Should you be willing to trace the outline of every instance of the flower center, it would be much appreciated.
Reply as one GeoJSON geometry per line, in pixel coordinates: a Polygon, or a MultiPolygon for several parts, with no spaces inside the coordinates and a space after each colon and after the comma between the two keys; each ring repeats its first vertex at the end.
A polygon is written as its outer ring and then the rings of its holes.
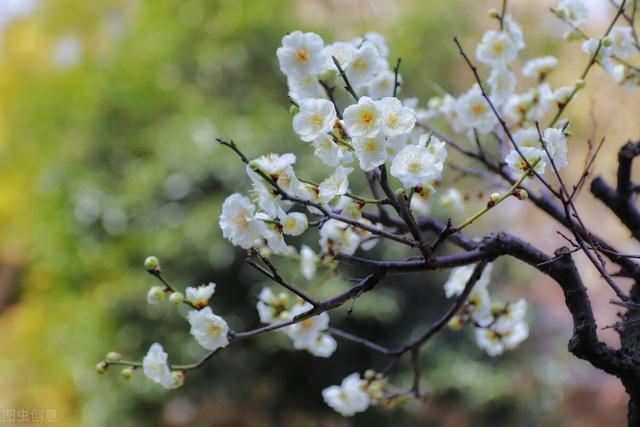
{"type": "Polygon", "coordinates": [[[232,222],[236,227],[243,229],[248,229],[250,225],[250,221],[248,217],[245,212],[239,212],[233,217],[232,222]]]}
{"type": "Polygon", "coordinates": [[[356,69],[360,71],[366,71],[369,67],[369,63],[361,58],[359,58],[354,61],[353,66],[356,69]]]}
{"type": "Polygon", "coordinates": [[[371,111],[367,110],[366,109],[363,113],[362,111],[361,117],[360,119],[362,123],[367,125],[371,124],[374,120],[374,115],[371,111]]]}
{"type": "Polygon", "coordinates": [[[497,56],[498,55],[502,54],[505,49],[505,46],[503,42],[499,41],[493,44],[491,49],[493,54],[497,56]]]}
{"type": "Polygon", "coordinates": [[[420,171],[421,170],[421,166],[420,162],[416,160],[413,160],[409,162],[407,169],[412,173],[416,173],[420,171]]]}
{"type": "Polygon", "coordinates": [[[474,103],[471,107],[472,113],[475,115],[479,115],[483,114],[486,110],[486,109],[485,105],[481,102],[476,102],[478,103],[474,103]]]}
{"type": "Polygon", "coordinates": [[[314,127],[317,128],[321,127],[323,124],[323,118],[321,115],[317,114],[313,114],[309,119],[310,124],[314,127]]]}
{"type": "Polygon", "coordinates": [[[295,56],[295,61],[300,64],[303,64],[307,62],[309,58],[309,54],[307,50],[305,49],[301,49],[296,51],[295,56]]]}
{"type": "Polygon", "coordinates": [[[213,323],[209,326],[208,330],[211,335],[217,335],[220,333],[221,329],[221,327],[214,323],[213,323]]]}
{"type": "Polygon", "coordinates": [[[386,126],[393,129],[397,128],[399,124],[399,120],[398,116],[394,114],[395,115],[392,115],[388,116],[385,122],[386,126]]]}
{"type": "Polygon", "coordinates": [[[306,319],[300,322],[300,326],[304,329],[312,329],[314,323],[313,319],[309,318],[311,319],[306,319]]]}
{"type": "Polygon", "coordinates": [[[369,140],[369,141],[365,143],[364,147],[363,147],[365,152],[370,155],[375,153],[377,151],[378,145],[376,141],[374,140],[369,140]]]}

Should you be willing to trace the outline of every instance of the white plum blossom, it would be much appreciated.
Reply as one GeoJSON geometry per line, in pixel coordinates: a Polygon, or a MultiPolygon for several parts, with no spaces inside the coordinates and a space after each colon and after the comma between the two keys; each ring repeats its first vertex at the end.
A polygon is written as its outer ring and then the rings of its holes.
{"type": "Polygon", "coordinates": [[[595,59],[600,65],[606,73],[610,73],[613,69],[614,65],[611,59],[612,47],[605,47],[599,40],[591,38],[582,44],[582,50],[587,53],[593,57],[595,54],[595,59]]]}
{"type": "Polygon", "coordinates": [[[504,30],[510,37],[512,41],[518,50],[524,49],[525,45],[523,38],[523,34],[520,26],[515,22],[510,14],[506,14],[502,17],[503,21],[504,30]]]}
{"type": "MultiPolygon", "coordinates": [[[[328,313],[324,312],[308,318],[293,324],[286,328],[285,332],[293,341],[294,348],[299,349],[308,349],[313,348],[320,354],[326,354],[323,350],[328,350],[331,346],[330,340],[323,339],[318,342],[319,336],[329,327],[329,317],[328,313]]],[[[291,319],[307,312],[313,308],[311,304],[305,303],[295,305],[291,310],[291,319]]],[[[335,344],[332,349],[335,350],[335,344]]]]}
{"type": "Polygon", "coordinates": [[[318,187],[318,196],[321,201],[325,203],[329,202],[335,197],[343,195],[347,193],[349,189],[348,175],[353,171],[353,168],[346,168],[342,166],[338,166],[332,175],[325,179],[318,187]]]}
{"type": "Polygon", "coordinates": [[[527,77],[532,78],[542,79],[558,65],[558,59],[555,57],[550,55],[532,59],[526,62],[522,68],[522,72],[523,76],[527,77]]]}
{"type": "Polygon", "coordinates": [[[491,73],[487,80],[487,82],[491,89],[490,97],[496,105],[502,105],[514,91],[516,86],[516,75],[504,66],[499,66],[494,68],[493,68],[491,73]]]}
{"type": "Polygon", "coordinates": [[[315,75],[307,75],[301,78],[291,77],[287,78],[287,82],[289,90],[289,97],[295,102],[299,103],[303,100],[311,98],[311,99],[326,98],[326,92],[315,75]]]}
{"type": "Polygon", "coordinates": [[[520,147],[530,147],[541,148],[540,137],[536,128],[532,127],[525,127],[517,130],[512,134],[514,142],[520,147]]]}
{"type": "Polygon", "coordinates": [[[411,108],[403,105],[399,99],[392,97],[386,97],[376,102],[382,112],[381,130],[383,135],[386,137],[394,137],[411,132],[416,122],[416,116],[415,111],[411,108]]]}
{"type": "Polygon", "coordinates": [[[357,87],[367,85],[373,77],[384,69],[386,64],[373,43],[369,41],[365,40],[357,50],[354,56],[344,70],[351,84],[357,87]]]}
{"type": "Polygon", "coordinates": [[[445,143],[430,135],[421,135],[418,145],[408,145],[396,155],[392,162],[390,170],[390,174],[399,179],[404,187],[408,189],[416,187],[421,185],[428,181],[436,179],[441,175],[447,155],[445,147],[445,143]],[[428,147],[425,145],[429,142],[428,147]]]}
{"type": "MultiPolygon", "coordinates": [[[[366,87],[368,96],[376,100],[393,96],[395,81],[395,73],[388,69],[388,68],[378,73],[373,79],[372,78],[366,87]]],[[[398,84],[400,88],[402,80],[400,75],[398,75],[398,84]]]]}
{"type": "Polygon", "coordinates": [[[524,159],[515,149],[509,152],[505,158],[505,163],[516,172],[521,173],[528,170],[530,165],[532,165],[537,162],[534,167],[535,171],[541,174],[544,173],[546,163],[544,160],[546,153],[541,148],[531,147],[523,147],[519,149],[524,157],[524,159]]]}
{"type": "Polygon", "coordinates": [[[200,345],[207,350],[214,351],[220,348],[227,346],[229,342],[227,337],[229,330],[227,323],[222,317],[215,315],[212,311],[211,307],[206,307],[200,310],[192,310],[187,313],[187,319],[191,327],[190,333],[194,336],[200,345]]]}
{"type": "Polygon", "coordinates": [[[505,31],[498,31],[490,30],[485,32],[481,40],[476,49],[476,57],[481,62],[493,66],[503,66],[512,62],[517,56],[518,47],[510,34],[505,31]]]}
{"type": "Polygon", "coordinates": [[[370,406],[370,395],[365,391],[366,384],[365,380],[361,379],[359,373],[354,373],[344,378],[340,385],[334,385],[327,388],[322,391],[322,396],[327,405],[343,416],[351,416],[357,413],[365,411],[370,406]]]}
{"type": "Polygon", "coordinates": [[[336,112],[333,103],[325,99],[306,99],[299,102],[299,112],[293,117],[293,128],[303,141],[310,142],[316,139],[321,135],[330,132],[334,125],[336,120],[336,112]]]}
{"type": "Polygon", "coordinates": [[[150,347],[143,359],[143,372],[146,377],[168,389],[177,388],[180,384],[175,381],[168,363],[168,355],[164,350],[161,344],[157,343],[153,343],[150,347]]]}
{"type": "Polygon", "coordinates": [[[365,33],[364,37],[360,38],[360,37],[354,39],[352,42],[355,46],[360,46],[365,41],[372,43],[376,49],[379,55],[383,58],[387,58],[389,51],[386,41],[385,37],[379,33],[372,31],[368,31],[370,32],[365,33]]]}
{"type": "Polygon", "coordinates": [[[276,181],[279,187],[287,193],[291,195],[298,196],[305,198],[306,194],[304,186],[298,179],[292,166],[296,161],[296,156],[291,153],[286,153],[281,155],[276,153],[270,153],[251,161],[249,165],[255,165],[263,172],[268,175],[271,179],[276,181]]]}
{"type": "Polygon", "coordinates": [[[567,144],[566,137],[561,129],[553,128],[547,128],[544,132],[543,136],[549,156],[553,161],[557,169],[565,168],[568,164],[567,155],[567,144]]]}
{"type": "Polygon", "coordinates": [[[295,212],[284,215],[280,220],[282,227],[282,233],[293,236],[299,236],[307,229],[308,225],[308,221],[307,217],[302,213],[298,212],[295,212]]]}
{"type": "Polygon", "coordinates": [[[352,61],[356,54],[357,49],[352,43],[346,42],[337,42],[328,45],[325,47],[324,52],[327,59],[328,69],[331,69],[337,71],[337,67],[333,61],[334,56],[338,62],[343,69],[352,61]]]}
{"type": "Polygon", "coordinates": [[[352,153],[335,142],[332,137],[325,133],[311,143],[315,149],[314,153],[322,162],[328,166],[335,167],[341,164],[348,164],[352,162],[353,158],[352,153]]]}
{"type": "Polygon", "coordinates": [[[273,187],[269,184],[257,173],[248,164],[245,168],[245,170],[252,183],[252,189],[251,194],[257,202],[260,209],[266,213],[270,217],[279,217],[285,214],[285,212],[290,206],[292,202],[283,201],[281,195],[274,191],[273,187]]]}
{"type": "MultiPolygon", "coordinates": [[[[471,277],[476,265],[468,265],[466,266],[457,267],[452,269],[448,279],[443,286],[444,288],[446,297],[449,298],[459,295],[463,292],[466,284],[471,277]]],[[[492,264],[487,264],[480,277],[473,287],[478,288],[485,288],[489,285],[492,269],[492,264]]]]}
{"type": "Polygon", "coordinates": [[[555,102],[559,106],[566,104],[576,89],[575,85],[571,86],[563,86],[557,89],[552,93],[551,97],[551,101],[555,102]]]}
{"type": "Polygon", "coordinates": [[[493,130],[497,122],[496,117],[489,104],[482,94],[481,89],[475,84],[470,90],[458,98],[456,105],[456,109],[457,115],[465,128],[469,129],[473,128],[484,134],[488,133],[493,130]]]}
{"type": "Polygon", "coordinates": [[[506,350],[510,350],[514,348],[528,337],[529,333],[529,327],[525,320],[527,305],[525,299],[520,299],[514,303],[508,304],[503,308],[494,311],[497,320],[487,327],[483,328],[476,328],[476,341],[479,347],[483,348],[492,357],[502,354],[506,350]]]}
{"type": "Polygon", "coordinates": [[[611,47],[612,52],[619,57],[624,59],[627,58],[634,53],[634,40],[632,31],[633,31],[632,27],[628,27],[614,26],[611,30],[608,36],[609,40],[612,42],[611,47]]]}
{"type": "Polygon", "coordinates": [[[586,23],[589,17],[589,11],[584,0],[561,0],[556,8],[557,12],[573,26],[578,27],[586,23]]]}
{"type": "Polygon", "coordinates": [[[315,253],[310,247],[306,245],[302,245],[300,252],[300,264],[302,273],[306,280],[310,280],[314,278],[316,273],[317,268],[318,258],[315,253]]]}
{"type": "Polygon", "coordinates": [[[320,36],[314,33],[304,33],[300,31],[295,31],[283,37],[282,42],[282,46],[277,49],[276,54],[278,58],[281,71],[290,78],[302,78],[311,75],[316,75],[322,72],[326,65],[326,58],[323,51],[324,45],[323,41],[320,36]]]}
{"type": "Polygon", "coordinates": [[[360,235],[354,231],[352,227],[342,222],[332,219],[326,221],[320,230],[320,246],[325,253],[342,253],[348,255],[352,255],[358,249],[360,242],[360,235]]]}
{"type": "Polygon", "coordinates": [[[277,320],[276,316],[278,313],[278,308],[280,304],[280,300],[273,292],[271,288],[265,287],[260,292],[256,306],[258,313],[260,321],[267,324],[271,323],[277,320]]]}
{"type": "Polygon", "coordinates": [[[352,140],[352,144],[356,157],[358,158],[361,169],[366,172],[374,169],[383,164],[387,158],[387,150],[385,140],[380,134],[374,137],[354,137],[352,140]]]}
{"type": "Polygon", "coordinates": [[[415,193],[411,199],[410,206],[411,210],[416,214],[421,215],[428,215],[430,211],[430,207],[428,203],[428,198],[419,193],[415,193]]]}
{"type": "Polygon", "coordinates": [[[268,247],[273,253],[280,254],[284,254],[290,251],[288,246],[285,241],[283,236],[282,231],[273,224],[269,224],[265,229],[262,235],[263,238],[266,242],[268,247]]]}
{"type": "Polygon", "coordinates": [[[197,308],[201,308],[205,307],[208,303],[211,297],[214,293],[216,288],[216,283],[211,282],[206,285],[202,285],[197,287],[187,287],[185,290],[185,294],[186,300],[197,308]]]}
{"type": "Polygon", "coordinates": [[[304,348],[308,351],[313,355],[317,357],[327,358],[331,356],[335,351],[337,347],[337,343],[335,339],[330,335],[326,333],[319,333],[313,341],[307,343],[304,348]]]}
{"type": "Polygon", "coordinates": [[[235,193],[228,197],[223,204],[219,223],[224,237],[231,241],[234,245],[239,246],[244,249],[248,249],[252,247],[256,239],[260,237],[265,229],[265,224],[260,220],[255,218],[256,209],[249,199],[239,194],[235,193]]]}
{"type": "Polygon", "coordinates": [[[383,117],[382,112],[378,104],[369,97],[364,96],[359,99],[357,104],[350,105],[344,109],[344,123],[347,131],[351,137],[372,137],[377,135],[380,130],[383,117]]]}
{"type": "Polygon", "coordinates": [[[450,187],[444,193],[440,198],[439,201],[442,206],[446,208],[451,208],[457,211],[462,211],[465,207],[465,203],[463,195],[456,188],[450,187]]]}

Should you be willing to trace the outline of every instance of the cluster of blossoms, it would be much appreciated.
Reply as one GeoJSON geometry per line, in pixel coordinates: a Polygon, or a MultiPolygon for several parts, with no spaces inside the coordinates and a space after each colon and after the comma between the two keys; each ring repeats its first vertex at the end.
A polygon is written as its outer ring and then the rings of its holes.
{"type": "MultiPolygon", "coordinates": [[[[210,351],[215,351],[228,345],[230,328],[224,319],[214,313],[208,303],[215,291],[216,283],[211,283],[195,287],[187,287],[184,294],[176,290],[163,279],[165,286],[153,286],[148,290],[147,299],[148,304],[158,304],[167,299],[174,304],[186,304],[191,308],[186,315],[187,320],[190,325],[190,332],[201,346],[210,351]]],[[[161,344],[153,343],[150,347],[141,364],[144,375],[153,381],[168,389],[180,387],[184,381],[184,369],[172,369],[168,361],[168,355],[161,344]]],[[[98,363],[97,370],[102,374],[110,364],[128,364],[121,362],[122,357],[117,353],[109,353],[103,362],[98,363]]],[[[145,268],[153,275],[160,277],[160,265],[157,257],[148,257],[145,261],[145,268]]],[[[132,364],[123,369],[122,374],[124,378],[129,379],[138,365],[132,364]]]]}
{"type": "Polygon", "coordinates": [[[388,385],[386,379],[383,374],[377,373],[371,370],[367,370],[362,378],[358,372],[349,375],[343,379],[340,385],[333,385],[327,388],[322,391],[322,396],[327,405],[343,416],[351,416],[359,412],[363,412],[371,406],[383,406],[388,408],[392,407],[400,401],[404,397],[400,395],[391,395],[387,394],[388,385]]]}
{"type": "MultiPolygon", "coordinates": [[[[593,57],[602,68],[604,72],[611,75],[614,81],[630,91],[637,89],[640,84],[640,44],[631,25],[619,25],[613,26],[605,37],[598,39],[587,36],[580,27],[587,23],[589,18],[589,10],[586,4],[580,0],[562,0],[555,10],[557,16],[568,24],[570,28],[565,35],[566,40],[583,40],[582,47],[583,51],[593,57]]],[[[623,6],[623,0],[617,0],[613,2],[618,8],[623,6]]],[[[625,0],[625,4],[630,10],[634,0],[625,0]]]]}
{"type": "MultiPolygon", "coordinates": [[[[442,177],[447,157],[447,138],[432,130],[430,122],[442,117],[481,151],[482,138],[503,140],[500,157],[513,173],[520,176],[509,193],[490,195],[488,209],[511,195],[525,200],[527,192],[517,187],[529,176],[568,166],[568,122],[558,120],[565,106],[584,85],[583,81],[553,89],[546,79],[560,61],[551,55],[530,59],[517,69],[518,54],[525,46],[520,26],[505,12],[495,15],[501,28],[485,32],[475,50],[476,59],[491,69],[484,85],[478,76],[478,82],[457,97],[448,94],[430,99],[425,108],[419,108],[417,100],[397,98],[402,82],[397,65],[392,70],[388,60],[389,50],[382,36],[372,32],[350,41],[325,45],[319,34],[296,31],[286,35],[276,53],[281,71],[286,75],[291,102],[292,128],[299,138],[330,171],[318,183],[298,176],[294,168],[297,158],[293,153],[271,153],[249,160],[231,143],[221,142],[239,152],[252,188],[247,196],[236,192],[225,199],[219,220],[223,236],[234,245],[266,258],[276,254],[298,258],[304,279],[313,280],[320,266],[337,267],[336,257],[354,255],[358,250],[369,251],[384,237],[426,250],[425,245],[411,228],[414,213],[428,214],[430,199],[442,177]],[[409,212],[394,204],[409,231],[387,224],[381,217],[367,216],[366,206],[390,204],[395,194],[408,200],[409,212]],[[388,198],[377,200],[352,194],[349,177],[359,168],[371,182],[377,178],[388,198]],[[317,226],[317,250],[303,243],[299,250],[288,243],[317,226]],[[557,115],[544,130],[538,123],[556,108],[557,115]],[[518,86],[518,73],[530,84],[518,86]],[[387,182],[387,169],[396,182],[387,182]],[[400,186],[396,192],[389,186],[395,184],[400,186]],[[403,237],[410,232],[416,240],[403,237]]],[[[529,329],[525,319],[528,304],[522,298],[512,303],[492,303],[488,290],[492,267],[489,263],[468,294],[466,289],[476,270],[475,264],[454,268],[444,287],[447,298],[466,296],[466,300],[448,324],[455,330],[466,324],[473,326],[477,345],[492,357],[514,348],[529,336],[529,329]]],[[[278,330],[290,337],[293,347],[323,358],[330,358],[337,348],[327,311],[316,310],[320,305],[301,293],[277,292],[267,286],[260,292],[256,306],[260,322],[269,325],[261,330],[278,330]]],[[[613,27],[604,38],[594,41],[577,28],[586,22],[589,10],[580,0],[562,0],[555,13],[572,26],[567,38],[579,36],[585,39],[584,50],[605,70],[629,87],[637,84],[639,70],[629,62],[638,49],[630,28],[613,27]]],[[[228,345],[235,336],[225,321],[207,305],[216,288],[213,283],[177,293],[160,275],[157,259],[151,259],[144,265],[165,284],[150,289],[146,300],[154,305],[168,298],[172,303],[189,305],[187,317],[192,334],[203,348],[214,352],[228,345]]],[[[342,415],[351,416],[373,405],[388,405],[403,394],[389,394],[385,376],[367,370],[362,378],[357,372],[321,392],[326,403],[342,415]]],[[[130,364],[122,374],[129,377],[134,369],[141,366],[146,376],[165,387],[174,388],[182,384],[185,370],[168,364],[168,356],[160,344],[153,344],[140,365],[130,364]]],[[[465,199],[456,188],[447,188],[440,197],[441,205],[463,211],[465,199]]],[[[101,372],[111,363],[125,364],[112,354],[97,367],[101,372]]],[[[419,383],[412,393],[420,396],[419,383]]],[[[483,212],[462,223],[467,225],[483,212]]]]}
{"type": "Polygon", "coordinates": [[[581,81],[554,89],[544,80],[558,64],[558,59],[552,56],[543,56],[526,61],[519,72],[526,79],[533,81],[536,85],[518,93],[518,81],[514,65],[519,53],[525,46],[521,27],[507,14],[500,17],[502,30],[492,30],[485,32],[476,48],[476,58],[491,69],[486,81],[488,101],[479,85],[475,84],[466,92],[457,97],[448,94],[430,99],[424,116],[426,120],[444,117],[455,132],[465,134],[470,141],[492,133],[502,135],[501,139],[512,139],[515,146],[504,156],[504,162],[517,174],[534,167],[537,173],[543,173],[548,163],[552,160],[558,170],[567,165],[567,122],[560,122],[558,126],[539,131],[536,126],[554,106],[562,108],[585,83],[581,81]],[[496,113],[503,118],[511,130],[512,136],[505,135],[496,113]]]}
{"type": "MultiPolygon", "coordinates": [[[[330,357],[336,349],[337,344],[334,338],[326,332],[329,325],[329,315],[325,312],[298,322],[280,330],[292,339],[294,348],[307,350],[315,356],[326,358],[330,357]]],[[[260,294],[257,308],[259,316],[261,322],[268,324],[276,322],[289,320],[312,309],[312,305],[299,299],[294,300],[290,294],[282,292],[277,295],[268,287],[264,287],[260,294]]]]}
{"type": "MultiPolygon", "coordinates": [[[[465,324],[473,325],[475,329],[476,344],[491,356],[496,356],[501,354],[506,350],[512,349],[526,339],[529,333],[528,325],[525,320],[527,305],[526,300],[520,299],[514,303],[492,303],[488,290],[491,276],[492,264],[488,264],[469,295],[460,313],[452,318],[448,326],[457,331],[465,324]]],[[[447,281],[444,285],[445,295],[449,298],[462,294],[466,284],[475,269],[474,264],[453,269],[447,281]]]]}

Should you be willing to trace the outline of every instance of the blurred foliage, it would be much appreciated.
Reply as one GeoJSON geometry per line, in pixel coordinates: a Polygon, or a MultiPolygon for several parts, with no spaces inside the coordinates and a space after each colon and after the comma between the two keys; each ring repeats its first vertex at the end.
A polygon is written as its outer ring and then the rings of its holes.
{"type": "MultiPolygon", "coordinates": [[[[321,33],[328,40],[355,36],[368,29],[387,35],[393,57],[403,57],[404,96],[429,97],[438,91],[432,82],[457,87],[467,81],[450,40],[453,33],[464,36],[474,32],[473,20],[487,7],[466,1],[367,2],[268,0],[100,0],[41,0],[32,12],[11,22],[4,30],[0,60],[0,256],[0,408],[56,408],[60,426],[212,425],[216,426],[463,425],[559,425],[564,422],[558,408],[559,369],[546,360],[534,362],[526,373],[517,367],[528,361],[527,348],[494,361],[482,355],[467,334],[444,334],[424,352],[425,382],[434,395],[429,405],[387,412],[374,409],[351,420],[341,419],[322,403],[319,390],[356,370],[384,367],[387,360],[344,341],[330,362],[287,350],[290,344],[277,333],[239,344],[219,355],[202,370],[188,374],[185,388],[169,393],[138,375],[127,384],[114,372],[97,377],[92,366],[111,349],[139,359],[152,341],[163,342],[175,362],[189,362],[204,353],[191,338],[182,313],[167,305],[148,307],[144,297],[152,279],[141,266],[145,255],[154,254],[161,258],[167,275],[180,287],[211,281],[219,283],[213,306],[238,330],[258,325],[253,300],[264,280],[242,264],[244,254],[223,240],[216,223],[221,202],[230,192],[244,189],[248,181],[236,156],[216,145],[214,137],[232,138],[252,157],[272,150],[298,152],[301,169],[313,179],[326,172],[291,133],[284,77],[279,73],[274,52],[285,32],[300,28],[321,33]]],[[[437,316],[444,300],[439,288],[445,277],[437,272],[418,281],[403,278],[356,302],[352,317],[342,308],[332,315],[332,322],[381,342],[397,345],[413,333],[409,325],[423,325],[437,316]]],[[[332,279],[313,291],[326,296],[348,285],[332,279]]],[[[495,285],[523,275],[498,265],[495,285]]],[[[283,274],[300,281],[296,264],[282,259],[283,274]]],[[[410,381],[408,370],[400,368],[392,379],[400,385],[410,381]]]]}

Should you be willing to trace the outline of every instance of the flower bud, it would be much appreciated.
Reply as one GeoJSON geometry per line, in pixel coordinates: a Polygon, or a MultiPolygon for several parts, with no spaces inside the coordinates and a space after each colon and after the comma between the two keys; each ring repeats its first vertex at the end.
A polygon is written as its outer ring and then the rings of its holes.
{"type": "Polygon", "coordinates": [[[462,329],[463,325],[463,323],[460,317],[461,316],[453,316],[448,323],[449,328],[455,331],[458,331],[462,329]]]}
{"type": "Polygon", "coordinates": [[[123,355],[117,352],[110,352],[106,354],[105,359],[108,362],[116,362],[123,359],[123,355]]]}
{"type": "Polygon", "coordinates": [[[289,111],[292,117],[298,114],[299,112],[300,111],[298,106],[294,104],[293,103],[290,107],[289,111]]]}
{"type": "Polygon", "coordinates": [[[579,90],[585,87],[586,83],[585,82],[583,79],[578,79],[575,83],[575,88],[579,90]]]}
{"type": "Polygon", "coordinates": [[[558,18],[563,19],[564,19],[565,15],[564,10],[556,9],[555,12],[555,14],[558,18]]]}
{"type": "Polygon", "coordinates": [[[125,368],[121,370],[120,375],[121,375],[123,379],[128,380],[132,378],[134,373],[134,369],[133,368],[129,366],[130,367],[125,367],[125,368]]]}
{"type": "Polygon", "coordinates": [[[323,81],[327,83],[329,86],[333,86],[335,82],[337,75],[336,71],[331,69],[328,69],[321,73],[318,77],[318,79],[323,81]]]}
{"type": "Polygon", "coordinates": [[[98,363],[95,368],[97,373],[100,374],[105,374],[107,371],[108,367],[108,363],[104,361],[102,361],[98,363]]]}
{"type": "Polygon", "coordinates": [[[154,256],[150,256],[145,259],[144,264],[145,269],[152,272],[156,272],[160,271],[160,266],[159,259],[154,256]]]}
{"type": "Polygon", "coordinates": [[[373,380],[375,376],[375,371],[371,369],[367,369],[364,374],[364,378],[367,380],[373,380]]]}
{"type": "Polygon", "coordinates": [[[174,384],[175,388],[181,387],[184,383],[184,380],[185,376],[184,371],[173,371],[171,374],[174,381],[174,384]]]}
{"type": "Polygon", "coordinates": [[[147,296],[147,302],[150,304],[155,304],[159,303],[165,299],[165,288],[161,286],[154,286],[149,289],[147,296]]]}
{"type": "Polygon", "coordinates": [[[172,292],[169,297],[169,301],[174,304],[181,304],[184,300],[184,295],[180,292],[172,292]]]}
{"type": "Polygon", "coordinates": [[[499,193],[495,192],[491,194],[490,197],[491,202],[496,203],[500,200],[501,196],[499,193]]]}
{"type": "Polygon", "coordinates": [[[602,40],[602,46],[605,47],[611,47],[612,44],[612,40],[610,38],[606,37],[605,36],[602,40]]]}
{"type": "Polygon", "coordinates": [[[525,189],[521,188],[516,188],[518,189],[514,190],[514,196],[520,200],[524,200],[523,201],[528,199],[528,193],[525,189]]]}
{"type": "Polygon", "coordinates": [[[501,19],[500,14],[498,10],[494,8],[493,8],[488,11],[488,13],[490,18],[497,19],[501,19]]]}
{"type": "Polygon", "coordinates": [[[573,41],[580,40],[582,37],[581,33],[579,31],[575,30],[571,30],[565,34],[565,39],[568,41],[573,41]]]}

